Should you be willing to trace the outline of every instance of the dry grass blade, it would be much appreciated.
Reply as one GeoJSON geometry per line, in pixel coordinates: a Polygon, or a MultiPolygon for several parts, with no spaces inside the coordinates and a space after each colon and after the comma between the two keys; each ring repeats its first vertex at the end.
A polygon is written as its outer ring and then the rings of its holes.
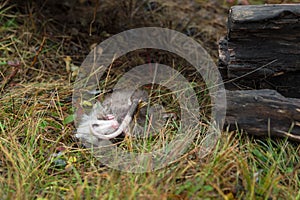
{"type": "MultiPolygon", "coordinates": [[[[69,55],[73,64],[78,67],[90,50],[90,47],[114,34],[127,29],[145,26],[156,26],[172,28],[193,37],[203,45],[215,59],[217,58],[216,43],[219,36],[225,33],[226,20],[229,3],[225,1],[162,1],[158,0],[150,1],[125,0],[119,1],[102,0],[95,9],[94,1],[79,0],[49,1],[37,1],[25,2],[20,0],[0,1],[0,80],[1,84],[0,111],[0,199],[217,199],[296,199],[300,197],[299,145],[288,141],[265,139],[254,139],[237,130],[229,133],[224,131],[212,152],[204,158],[200,153],[199,144],[202,138],[197,136],[183,155],[166,167],[153,172],[136,174],[117,171],[107,167],[94,157],[90,150],[84,148],[74,137],[75,130],[72,103],[73,84],[71,72],[66,70],[64,59],[69,55]],[[20,66],[12,66],[15,62],[20,62],[20,66]]],[[[189,80],[198,97],[201,108],[202,121],[198,124],[203,128],[196,130],[204,133],[209,124],[210,102],[205,85],[187,63],[175,56],[143,48],[141,51],[133,52],[115,60],[106,74],[104,81],[99,84],[109,91],[117,80],[131,67],[155,61],[175,68],[189,80]]],[[[173,139],[175,134],[172,130],[178,128],[176,121],[169,120],[163,130],[149,141],[121,141],[115,144],[129,151],[149,151],[154,148],[158,149],[173,139]]],[[[178,104],[172,92],[163,87],[151,87],[151,102],[170,106],[168,111],[174,113],[178,112],[178,104]]],[[[261,0],[249,0],[249,3],[267,3],[261,0]]]]}

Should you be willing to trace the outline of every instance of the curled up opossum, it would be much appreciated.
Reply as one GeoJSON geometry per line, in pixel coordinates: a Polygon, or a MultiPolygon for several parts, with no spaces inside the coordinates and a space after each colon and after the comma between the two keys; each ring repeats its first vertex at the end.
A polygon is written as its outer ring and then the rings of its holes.
{"type": "MultiPolygon", "coordinates": [[[[77,134],[75,136],[81,140],[85,146],[99,146],[101,140],[108,140],[113,139],[124,133],[125,135],[129,135],[133,137],[138,137],[143,136],[144,128],[137,123],[133,123],[133,118],[135,113],[138,109],[140,102],[148,102],[148,94],[146,91],[140,90],[135,91],[133,94],[126,90],[117,90],[110,95],[106,97],[102,103],[98,102],[95,103],[91,111],[88,115],[84,114],[78,126],[77,130],[77,134]]],[[[166,118],[163,106],[153,106],[147,111],[146,105],[145,108],[140,109],[139,112],[140,120],[138,122],[143,123],[146,121],[146,117],[150,117],[152,119],[151,121],[163,123],[162,119],[166,118]]],[[[151,130],[157,130],[158,127],[156,122],[151,125],[151,130]]]]}

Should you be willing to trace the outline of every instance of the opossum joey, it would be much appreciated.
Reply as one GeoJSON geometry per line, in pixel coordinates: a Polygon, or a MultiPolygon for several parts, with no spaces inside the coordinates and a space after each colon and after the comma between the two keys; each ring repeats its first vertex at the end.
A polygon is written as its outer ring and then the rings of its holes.
{"type": "Polygon", "coordinates": [[[98,102],[94,105],[90,114],[88,115],[84,115],[80,124],[77,130],[76,138],[77,137],[94,144],[97,143],[98,139],[107,140],[112,139],[116,137],[122,133],[127,131],[132,120],[133,115],[137,108],[140,100],[147,100],[148,96],[147,92],[143,91],[137,91],[132,94],[128,91],[124,90],[115,90],[112,94],[107,96],[103,103],[98,102]]]}
{"type": "MultiPolygon", "coordinates": [[[[118,136],[119,135],[123,132],[129,134],[130,124],[132,120],[134,114],[137,109],[138,105],[140,101],[147,101],[148,99],[148,93],[145,91],[141,90],[137,90],[133,92],[133,93],[128,90],[124,89],[123,90],[117,89],[119,90],[115,90],[112,94],[107,96],[103,103],[104,108],[106,109],[106,112],[112,113],[112,115],[116,117],[116,119],[120,125],[117,131],[112,134],[106,133],[104,137],[101,137],[104,135],[95,134],[94,132],[95,135],[102,139],[111,139],[118,136]]],[[[102,132],[106,131],[103,127],[102,132]]]]}
{"type": "MultiPolygon", "coordinates": [[[[90,124],[90,129],[91,133],[100,139],[102,139],[107,140],[112,139],[118,136],[122,133],[127,131],[132,120],[133,115],[138,105],[139,100],[134,99],[131,104],[129,108],[124,118],[119,117],[124,115],[121,112],[120,115],[116,114],[117,117],[118,115],[121,122],[120,126],[119,127],[119,122],[113,118],[114,119],[109,120],[105,119],[99,119],[96,121],[92,121],[90,124]]],[[[115,115],[111,115],[109,116],[113,116],[115,115]]]]}
{"type": "MultiPolygon", "coordinates": [[[[137,90],[133,93],[125,89],[121,90],[115,90],[103,103],[103,107],[108,108],[107,112],[115,116],[120,125],[118,129],[113,133],[109,133],[109,130],[105,130],[103,126],[100,135],[98,131],[90,130],[94,135],[101,139],[111,139],[119,135],[123,132],[127,135],[130,135],[134,137],[148,137],[150,132],[151,135],[161,128],[164,123],[166,119],[170,115],[166,115],[163,106],[155,104],[151,106],[145,106],[139,109],[137,109],[140,105],[139,103],[143,101],[144,105],[149,105],[148,93],[143,90],[137,90]],[[135,123],[131,123],[134,116],[136,117],[135,123]],[[134,115],[137,110],[138,110],[138,114],[134,115]],[[108,132],[103,135],[102,133],[106,131],[108,132]],[[145,127],[147,130],[146,132],[145,127]],[[144,126],[147,125],[147,127],[144,126]]],[[[99,125],[99,129],[101,128],[99,125]]]]}
{"type": "Polygon", "coordinates": [[[88,115],[84,114],[77,129],[77,133],[75,136],[80,139],[84,142],[86,142],[85,146],[90,146],[90,144],[97,145],[99,141],[99,137],[93,133],[96,133],[100,135],[107,135],[111,134],[117,130],[118,130],[119,126],[119,124],[114,115],[110,114],[107,113],[102,105],[98,102],[96,103],[95,103],[91,111],[88,115]]]}

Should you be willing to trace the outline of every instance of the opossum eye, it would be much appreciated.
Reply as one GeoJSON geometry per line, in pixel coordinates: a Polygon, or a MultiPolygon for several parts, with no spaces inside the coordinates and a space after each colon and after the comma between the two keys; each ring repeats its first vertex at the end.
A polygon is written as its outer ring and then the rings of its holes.
{"type": "Polygon", "coordinates": [[[99,127],[99,125],[97,124],[92,124],[93,129],[95,127],[99,127]]]}

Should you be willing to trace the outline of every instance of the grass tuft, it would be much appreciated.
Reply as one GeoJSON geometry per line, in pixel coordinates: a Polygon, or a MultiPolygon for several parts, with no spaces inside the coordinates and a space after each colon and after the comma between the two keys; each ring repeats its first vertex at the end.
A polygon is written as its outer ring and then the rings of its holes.
{"type": "MultiPolygon", "coordinates": [[[[226,19],[228,4],[224,1],[189,1],[185,3],[166,1],[125,1],[117,2],[104,0],[96,13],[96,21],[90,25],[91,20],[75,18],[89,13],[93,16],[95,10],[91,8],[88,0],[78,6],[72,1],[62,1],[56,5],[36,2],[10,1],[0,1],[0,86],[0,199],[158,199],[300,199],[299,145],[286,140],[263,138],[253,138],[238,130],[231,132],[224,131],[215,148],[209,155],[203,158],[200,153],[199,142],[196,138],[188,151],[168,166],[153,172],[136,174],[117,171],[104,166],[89,150],[84,148],[74,137],[75,130],[72,104],[73,78],[71,72],[66,69],[64,57],[70,56],[69,64],[74,67],[79,66],[89,51],[91,45],[125,29],[147,25],[154,25],[173,28],[193,37],[203,45],[216,60],[216,43],[218,36],[225,34],[226,19]],[[65,17],[59,21],[60,12],[65,17]],[[59,13],[49,12],[52,10],[59,10],[59,13]],[[74,14],[77,10],[82,15],[74,14]],[[108,25],[113,22],[114,26],[108,25]]],[[[203,131],[207,126],[210,100],[203,84],[185,62],[177,58],[162,55],[159,60],[177,69],[188,77],[198,95],[203,119],[203,131]]],[[[134,54],[130,54],[114,63],[116,70],[111,72],[113,81],[117,80],[121,72],[132,66],[148,62],[139,57],[157,54],[153,51],[142,50],[134,54]]],[[[153,102],[170,105],[169,111],[176,112],[176,102],[171,102],[173,98],[165,88],[153,88],[154,93],[153,102]]],[[[159,141],[167,138],[160,136],[141,146],[135,145],[136,150],[146,147],[150,148],[153,141],[160,145],[159,141]]],[[[169,127],[180,128],[174,121],[169,127]]],[[[107,82],[108,88],[112,86],[112,82],[107,82]]],[[[125,148],[130,147],[125,143],[125,148]]]]}

